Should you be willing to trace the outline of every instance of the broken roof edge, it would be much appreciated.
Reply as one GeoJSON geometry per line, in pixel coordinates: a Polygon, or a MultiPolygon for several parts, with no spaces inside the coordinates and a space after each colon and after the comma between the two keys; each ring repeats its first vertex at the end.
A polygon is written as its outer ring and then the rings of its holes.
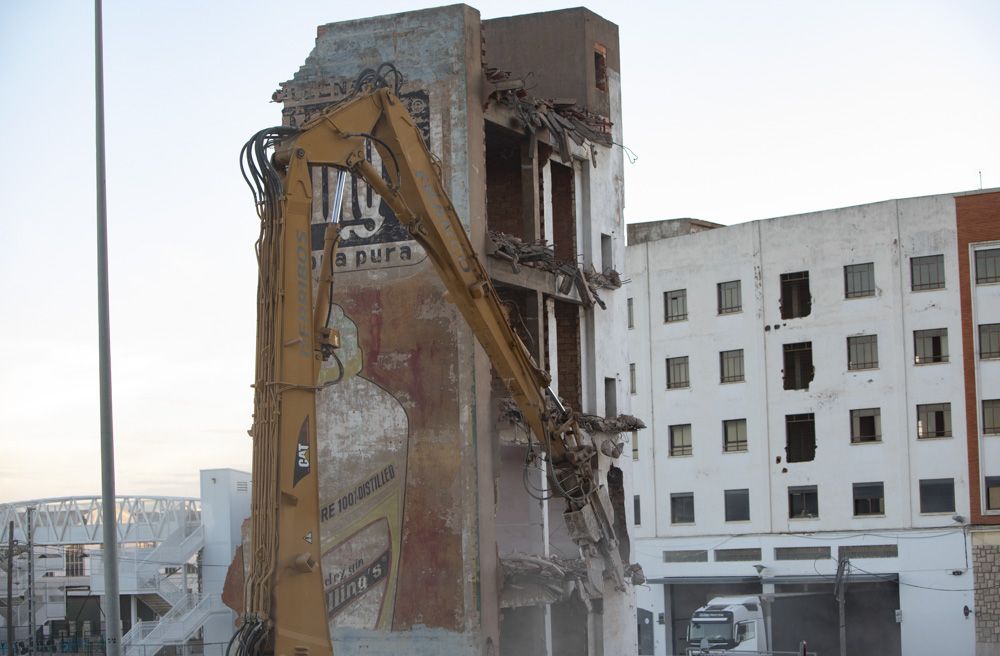
{"type": "Polygon", "coordinates": [[[714,229],[727,227],[723,224],[700,219],[690,218],[676,218],[627,224],[627,242],[630,246],[714,229]]]}

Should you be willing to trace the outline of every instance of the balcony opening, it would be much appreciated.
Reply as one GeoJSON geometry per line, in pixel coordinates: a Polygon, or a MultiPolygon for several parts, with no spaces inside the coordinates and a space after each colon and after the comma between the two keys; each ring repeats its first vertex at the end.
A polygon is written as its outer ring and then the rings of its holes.
{"type": "Polygon", "coordinates": [[[534,240],[534,226],[525,226],[523,209],[524,205],[521,162],[522,152],[522,137],[487,121],[485,128],[486,157],[487,225],[489,230],[508,234],[527,241],[534,240]]]}
{"type": "Polygon", "coordinates": [[[606,47],[600,44],[594,44],[594,72],[595,86],[598,90],[608,92],[607,75],[607,54],[606,47]]]}
{"type": "Polygon", "coordinates": [[[551,175],[552,219],[553,245],[556,258],[560,260],[573,263],[577,263],[576,234],[576,226],[574,206],[574,177],[572,168],[553,161],[550,163],[551,175]]]}
{"type": "Polygon", "coordinates": [[[809,275],[808,271],[783,274],[780,276],[781,288],[781,315],[783,319],[799,318],[808,316],[811,311],[811,299],[809,285],[809,275]]]}
{"type": "Polygon", "coordinates": [[[814,376],[811,342],[803,342],[783,345],[784,357],[784,367],[783,374],[785,390],[807,390],[814,376]]]}
{"type": "Polygon", "coordinates": [[[786,415],[786,459],[789,463],[813,461],[815,459],[816,445],[814,413],[805,413],[807,414],[786,415]]]}
{"type": "Polygon", "coordinates": [[[555,301],[555,312],[557,353],[558,387],[559,396],[563,398],[574,410],[578,411],[582,410],[581,379],[581,364],[580,319],[579,306],[568,302],[555,301]]]}

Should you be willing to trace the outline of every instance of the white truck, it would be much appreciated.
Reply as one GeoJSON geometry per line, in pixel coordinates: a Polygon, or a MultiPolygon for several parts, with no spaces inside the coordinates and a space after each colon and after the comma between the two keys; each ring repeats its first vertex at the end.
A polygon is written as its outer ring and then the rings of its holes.
{"type": "Polygon", "coordinates": [[[770,641],[764,606],[761,596],[745,596],[716,597],[703,606],[694,611],[687,629],[687,656],[695,656],[701,654],[713,654],[766,653],[770,652],[770,641]]]}

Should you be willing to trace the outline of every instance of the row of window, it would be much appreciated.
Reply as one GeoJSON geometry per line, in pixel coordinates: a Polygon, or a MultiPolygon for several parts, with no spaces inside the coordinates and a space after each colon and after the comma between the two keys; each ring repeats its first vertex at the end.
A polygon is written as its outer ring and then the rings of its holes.
{"type": "MultiPolygon", "coordinates": [[[[786,457],[788,462],[800,462],[814,460],[816,445],[815,419],[813,413],[786,415],[786,457]]],[[[952,438],[951,403],[933,403],[916,405],[917,439],[952,438]]],[[[852,444],[882,442],[880,408],[850,409],[850,438],[852,444]]],[[[722,451],[727,453],[748,451],[747,422],[745,418],[722,420],[722,451]]],[[[692,424],[675,424],[668,427],[668,455],[672,457],[693,455],[692,424]]],[[[987,435],[1000,435],[1000,399],[982,401],[982,434],[987,435]]],[[[633,458],[638,459],[638,444],[633,434],[633,458]]]]}
{"type": "MultiPolygon", "coordinates": [[[[811,342],[783,344],[783,368],[784,389],[807,389],[814,375],[811,342]]],[[[949,362],[948,328],[914,330],[914,363],[918,365],[949,362]]],[[[860,335],[847,338],[847,369],[853,371],[879,368],[878,335],[860,335]]],[[[719,383],[744,382],[744,349],[736,349],[719,352],[719,383]]],[[[689,356],[678,356],[665,359],[667,389],[681,389],[690,387],[689,356]]],[[[1000,323],[979,325],[980,359],[1000,359],[1000,323]]],[[[632,394],[637,393],[636,363],[629,363],[629,389],[632,394]]]]}
{"type": "MultiPolygon", "coordinates": [[[[919,493],[920,513],[926,514],[955,512],[954,479],[950,478],[924,479],[919,481],[919,493]]],[[[880,516],[885,514],[884,482],[853,482],[853,517],[880,516]]],[[[788,519],[811,519],[819,517],[818,493],[817,486],[788,486],[788,519]]],[[[724,489],[724,514],[726,522],[750,521],[749,489],[724,489]]],[[[670,494],[670,512],[671,524],[695,524],[695,504],[693,491],[670,494]]],[[[985,477],[987,510],[1000,510],[1000,477],[985,477]]],[[[634,524],[641,525],[641,495],[634,495],[634,524]]]]}
{"type": "MultiPolygon", "coordinates": [[[[787,319],[808,316],[811,310],[811,297],[809,289],[809,271],[781,274],[781,317],[787,319]]],[[[944,258],[942,254],[910,258],[911,270],[911,291],[921,291],[945,288],[944,258]]],[[[844,298],[858,298],[874,296],[876,289],[874,278],[874,262],[848,265],[844,267],[844,298]]],[[[991,284],[1000,282],[1000,248],[977,250],[975,256],[976,284],[991,284]]],[[[735,313],[742,311],[741,280],[717,283],[717,310],[719,315],[735,313]]],[[[687,289],[664,291],[664,321],[668,323],[687,320],[687,289]]],[[[633,299],[629,298],[627,302],[629,328],[634,328],[634,316],[633,299]]]]}

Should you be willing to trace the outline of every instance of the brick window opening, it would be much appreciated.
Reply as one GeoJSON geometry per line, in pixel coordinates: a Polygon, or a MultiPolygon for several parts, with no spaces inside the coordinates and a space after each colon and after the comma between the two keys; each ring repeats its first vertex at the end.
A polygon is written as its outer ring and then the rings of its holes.
{"type": "Polygon", "coordinates": [[[636,363],[629,363],[629,390],[630,394],[636,394],[637,390],[636,377],[636,363]]]}
{"type": "Polygon", "coordinates": [[[937,403],[917,405],[917,426],[919,439],[952,437],[950,403],[937,403]]]}
{"type": "Polygon", "coordinates": [[[806,390],[813,379],[814,373],[811,342],[803,342],[783,345],[784,361],[783,377],[785,390],[806,390]]]}
{"type": "Polygon", "coordinates": [[[977,250],[975,254],[976,284],[987,284],[1000,282],[1000,248],[977,250]]]}
{"type": "Polygon", "coordinates": [[[789,463],[813,461],[815,457],[816,445],[814,413],[786,415],[785,421],[786,425],[786,459],[789,463]]]}
{"type": "Polygon", "coordinates": [[[987,510],[1000,510],[1000,477],[986,477],[985,480],[986,506],[987,510]]]}
{"type": "Polygon", "coordinates": [[[920,330],[914,331],[914,342],[915,364],[945,363],[949,361],[947,328],[920,330]]]}
{"type": "Polygon", "coordinates": [[[695,514],[693,493],[677,493],[671,494],[671,524],[690,524],[695,522],[695,514]]]}
{"type": "Polygon", "coordinates": [[[1000,435],[1000,399],[995,399],[991,400],[982,400],[982,432],[986,435],[1000,435]]]}
{"type": "Polygon", "coordinates": [[[851,443],[881,442],[881,431],[880,408],[867,408],[865,409],[855,409],[850,411],[851,417],[851,443]]]}
{"type": "Polygon", "coordinates": [[[919,481],[920,513],[934,513],[955,512],[954,479],[945,478],[943,479],[925,479],[919,481]]]}
{"type": "Polygon", "coordinates": [[[818,509],[818,494],[816,486],[794,486],[788,488],[789,518],[816,518],[819,516],[818,509]]]}
{"type": "Polygon", "coordinates": [[[670,322],[683,321],[688,318],[686,289],[679,289],[670,291],[664,292],[664,322],[670,322]]]}
{"type": "Polygon", "coordinates": [[[744,357],[742,348],[736,350],[724,351],[720,352],[720,383],[740,382],[744,381],[744,357]]]}
{"type": "Polygon", "coordinates": [[[811,311],[811,298],[809,286],[809,275],[808,271],[781,274],[780,278],[781,290],[781,315],[783,319],[799,318],[808,316],[811,311]]]}
{"type": "Polygon", "coordinates": [[[577,233],[575,205],[574,173],[571,167],[552,161],[550,165],[551,181],[553,247],[556,259],[573,262],[577,261],[576,237],[577,233]]]}
{"type": "Polygon", "coordinates": [[[724,452],[744,452],[748,449],[746,419],[723,420],[724,452]]]}
{"type": "Polygon", "coordinates": [[[688,388],[690,383],[689,378],[688,356],[680,356],[682,357],[668,358],[666,362],[667,389],[671,389],[688,388]]]}
{"type": "Polygon", "coordinates": [[[718,283],[717,288],[718,314],[726,314],[739,312],[742,310],[741,293],[741,284],[739,280],[720,283],[718,283]]]}
{"type": "Polygon", "coordinates": [[[525,222],[525,205],[527,200],[524,196],[524,185],[522,179],[522,138],[511,131],[487,122],[485,130],[486,160],[486,192],[487,226],[489,230],[506,233],[531,242],[535,239],[534,226],[525,222]]]}
{"type": "Polygon", "coordinates": [[[749,521],[750,517],[749,500],[749,489],[732,489],[724,491],[725,519],[726,522],[739,521],[749,521]]]}
{"type": "Polygon", "coordinates": [[[862,264],[848,265],[844,267],[845,293],[845,298],[856,298],[874,296],[875,292],[874,273],[874,266],[872,262],[862,264]]]}
{"type": "Polygon", "coordinates": [[[627,325],[628,329],[634,329],[635,324],[634,319],[634,299],[630,297],[627,300],[627,325]]]}
{"type": "Polygon", "coordinates": [[[1000,358],[1000,323],[994,324],[981,324],[979,327],[979,337],[980,359],[995,359],[1000,358]]]}
{"type": "Polygon", "coordinates": [[[872,482],[868,483],[853,483],[853,514],[856,516],[873,515],[884,515],[884,484],[881,482],[872,482]]]}
{"type": "Polygon", "coordinates": [[[861,370],[879,368],[877,335],[861,335],[847,338],[848,356],[848,370],[861,370]]]}
{"type": "Polygon", "coordinates": [[[606,47],[600,44],[594,44],[594,63],[595,87],[601,91],[608,91],[607,74],[607,54],[606,47]]]}
{"type": "Polygon", "coordinates": [[[911,290],[916,291],[945,288],[945,281],[943,255],[932,255],[928,256],[911,258],[911,290]]]}
{"type": "Polygon", "coordinates": [[[639,495],[634,495],[633,499],[634,513],[634,525],[638,526],[641,525],[641,503],[639,495]]]}
{"type": "Polygon", "coordinates": [[[673,425],[669,427],[669,456],[685,456],[692,455],[692,436],[690,423],[682,425],[673,425]]]}
{"type": "Polygon", "coordinates": [[[581,386],[580,327],[579,306],[572,303],[557,301],[555,303],[555,313],[557,352],[557,367],[559,396],[566,400],[573,409],[580,410],[582,406],[581,386]]]}

